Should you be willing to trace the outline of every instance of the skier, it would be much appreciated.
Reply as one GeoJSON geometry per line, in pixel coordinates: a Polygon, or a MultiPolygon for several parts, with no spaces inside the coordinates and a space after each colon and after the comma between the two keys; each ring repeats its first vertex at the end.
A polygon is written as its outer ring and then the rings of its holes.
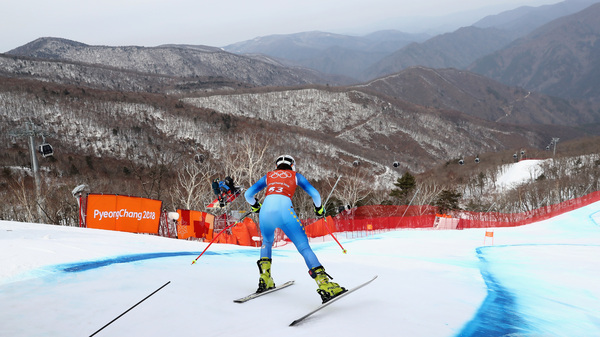
{"type": "Polygon", "coordinates": [[[227,199],[226,196],[229,189],[225,183],[225,182],[221,181],[217,178],[213,180],[212,184],[212,188],[214,193],[217,197],[219,202],[220,207],[224,207],[227,199]]]}
{"type": "Polygon", "coordinates": [[[219,187],[221,191],[222,194],[224,195],[230,192],[230,188],[229,187],[225,182],[226,181],[219,181],[219,187]]]}
{"type": "Polygon", "coordinates": [[[232,194],[236,194],[239,192],[239,188],[234,184],[234,180],[232,177],[228,176],[226,176],[224,180],[224,184],[228,187],[232,194]]]}
{"type": "Polygon", "coordinates": [[[295,159],[289,155],[281,155],[276,160],[276,170],[269,172],[248,189],[244,195],[247,202],[252,206],[251,211],[259,214],[259,221],[263,242],[260,253],[260,258],[257,262],[260,274],[257,294],[276,287],[271,275],[272,247],[274,240],[274,232],[276,228],[281,228],[294,244],[299,252],[303,257],[309,270],[309,274],[316,282],[318,286],[317,292],[324,303],[348,290],[329,280],[333,277],[328,275],[309,245],[308,239],[300,222],[293,208],[291,199],[298,185],[312,198],[316,216],[324,216],[324,210],[319,192],[311,185],[305,177],[295,171],[295,159]],[[254,196],[266,187],[265,200],[262,205],[254,196]]]}
{"type": "Polygon", "coordinates": [[[220,196],[221,192],[219,185],[219,179],[217,178],[213,180],[212,185],[211,184],[214,194],[218,197],[220,196]]]}

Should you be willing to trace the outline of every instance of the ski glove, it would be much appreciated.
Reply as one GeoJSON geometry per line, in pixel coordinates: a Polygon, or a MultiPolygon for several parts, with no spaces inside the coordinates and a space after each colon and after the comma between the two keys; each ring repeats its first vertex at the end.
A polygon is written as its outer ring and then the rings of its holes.
{"type": "Polygon", "coordinates": [[[251,207],[251,211],[254,213],[258,213],[259,212],[262,205],[257,200],[251,207]]]}
{"type": "Polygon", "coordinates": [[[315,214],[320,217],[324,216],[325,212],[323,205],[322,205],[318,207],[315,206],[314,209],[315,214]]]}

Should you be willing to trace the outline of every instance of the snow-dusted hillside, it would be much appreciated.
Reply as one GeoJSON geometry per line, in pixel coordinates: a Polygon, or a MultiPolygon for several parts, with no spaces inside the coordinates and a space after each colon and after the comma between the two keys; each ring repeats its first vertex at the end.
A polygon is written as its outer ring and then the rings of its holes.
{"type": "Polygon", "coordinates": [[[327,82],[326,77],[312,70],[285,67],[272,60],[268,63],[264,60],[230,53],[217,48],[196,48],[174,45],[168,45],[157,47],[121,46],[117,47],[105,46],[93,46],[58,38],[41,38],[8,52],[11,55],[50,59],[89,64],[141,73],[171,76],[182,78],[191,78],[203,76],[217,76],[239,81],[253,85],[265,86],[270,85],[285,86],[327,82]]]}
{"type": "MultiPolygon", "coordinates": [[[[534,141],[536,135],[527,133],[518,135],[512,131],[502,131],[486,125],[465,123],[453,123],[451,116],[441,115],[416,107],[404,107],[398,106],[383,98],[357,91],[334,91],[318,89],[300,89],[296,90],[282,90],[262,93],[228,94],[186,98],[185,101],[198,107],[217,110],[224,113],[283,124],[317,132],[324,132],[351,145],[343,151],[362,161],[375,163],[385,166],[397,161],[411,172],[421,172],[426,164],[445,158],[459,157],[463,153],[473,153],[481,149],[488,151],[496,151],[504,144],[511,143],[519,137],[525,142],[534,141]]],[[[330,147],[329,156],[336,158],[337,149],[330,147]]],[[[334,140],[329,144],[337,144],[334,140]]]]}

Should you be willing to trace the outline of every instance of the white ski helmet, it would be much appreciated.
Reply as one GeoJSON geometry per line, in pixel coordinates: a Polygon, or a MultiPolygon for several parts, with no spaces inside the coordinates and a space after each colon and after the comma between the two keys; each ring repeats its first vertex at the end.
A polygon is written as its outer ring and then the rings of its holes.
{"type": "Polygon", "coordinates": [[[276,164],[277,168],[280,164],[285,164],[290,166],[294,172],[295,170],[295,162],[294,158],[290,155],[280,155],[276,160],[276,164]]]}

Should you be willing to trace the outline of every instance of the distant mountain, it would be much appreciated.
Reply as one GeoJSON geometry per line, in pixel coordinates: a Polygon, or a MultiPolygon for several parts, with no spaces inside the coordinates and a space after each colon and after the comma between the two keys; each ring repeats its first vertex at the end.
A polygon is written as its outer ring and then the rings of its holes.
{"type": "Polygon", "coordinates": [[[541,27],[503,49],[480,59],[473,63],[468,69],[511,86],[517,86],[568,99],[587,99],[600,101],[600,50],[599,46],[600,32],[600,2],[579,12],[553,21],[541,27]]]}
{"type": "Polygon", "coordinates": [[[537,28],[558,18],[578,12],[600,1],[600,0],[568,0],[554,4],[536,7],[524,6],[497,14],[488,16],[473,24],[473,26],[481,28],[497,28],[517,33],[520,37],[526,35],[537,28]]]}
{"type": "Polygon", "coordinates": [[[300,60],[316,56],[322,51],[334,47],[348,50],[365,52],[374,51],[386,53],[396,50],[405,45],[412,42],[425,40],[428,36],[424,34],[410,34],[392,30],[385,30],[376,32],[363,36],[355,36],[336,34],[317,31],[278,35],[270,35],[236,43],[223,47],[224,50],[237,53],[246,54],[260,53],[279,58],[283,58],[293,60],[300,60]]]}
{"type": "Polygon", "coordinates": [[[422,66],[430,68],[453,68],[464,69],[480,58],[506,47],[515,40],[526,35],[535,29],[553,20],[579,11],[600,0],[568,0],[556,4],[534,7],[525,6],[481,19],[471,26],[461,28],[453,32],[438,35],[422,43],[413,43],[387,56],[364,71],[359,78],[367,80],[395,73],[407,68],[415,66],[422,66]]]}
{"type": "Polygon", "coordinates": [[[177,45],[154,47],[122,46],[118,47],[102,46],[92,46],[77,42],[58,38],[42,38],[10,51],[5,54],[52,60],[59,60],[104,66],[153,75],[172,76],[183,78],[218,76],[231,80],[259,86],[276,85],[288,86],[318,83],[325,84],[338,84],[337,79],[331,76],[324,75],[312,70],[297,67],[293,68],[286,66],[275,60],[263,57],[255,58],[229,53],[218,48],[202,46],[177,45]]]}
{"type": "Polygon", "coordinates": [[[514,40],[514,34],[509,32],[494,28],[463,27],[454,32],[436,36],[422,43],[413,43],[393,53],[362,72],[362,79],[371,79],[395,73],[406,68],[419,65],[432,68],[464,68],[480,57],[500,49],[514,40]]]}
{"type": "Polygon", "coordinates": [[[284,64],[311,68],[323,73],[350,77],[360,82],[395,73],[409,67],[420,66],[435,68],[465,68],[479,58],[503,48],[516,39],[525,35],[542,25],[556,18],[574,13],[600,0],[568,0],[557,4],[535,7],[522,7],[478,20],[474,25],[432,37],[405,33],[395,30],[380,31],[364,36],[351,36],[321,32],[304,32],[295,34],[266,36],[225,46],[225,50],[239,54],[250,55],[262,54],[276,59],[284,64]]]}
{"type": "Polygon", "coordinates": [[[358,87],[382,93],[392,97],[429,107],[444,110],[456,110],[473,116],[491,121],[509,124],[528,125],[568,125],[573,126],[594,123],[600,123],[600,114],[591,113],[594,109],[583,103],[576,103],[519,88],[510,87],[480,75],[468,71],[452,69],[436,69],[421,67],[411,67],[398,73],[374,80],[358,87]]]}
{"type": "Polygon", "coordinates": [[[255,86],[244,82],[236,81],[219,76],[196,76],[192,78],[182,78],[173,76],[144,73],[112,67],[102,65],[60,60],[51,60],[4,54],[0,54],[0,76],[33,80],[105,90],[143,92],[156,93],[160,92],[169,93],[183,93],[202,92],[220,90],[236,90],[255,86]]]}
{"type": "Polygon", "coordinates": [[[465,68],[479,58],[503,48],[516,39],[525,35],[534,29],[556,18],[573,13],[598,0],[569,0],[557,4],[535,7],[522,7],[485,18],[477,22],[473,26],[461,28],[453,32],[439,35],[425,41],[426,35],[417,36],[397,31],[382,31],[359,37],[319,32],[307,32],[285,35],[271,35],[237,43],[224,47],[228,51],[247,55],[261,54],[276,58],[284,64],[304,66],[324,73],[341,75],[364,81],[391,74],[406,68],[418,65],[433,68],[465,68]]]}
{"type": "Polygon", "coordinates": [[[392,30],[385,30],[376,32],[363,36],[350,36],[316,31],[282,35],[271,35],[237,43],[226,46],[222,49],[235,53],[248,55],[263,54],[275,58],[288,61],[292,64],[311,68],[324,73],[342,75],[355,78],[360,75],[360,71],[374,63],[390,53],[412,42],[425,40],[428,36],[424,34],[410,34],[392,30]]]}
{"type": "Polygon", "coordinates": [[[164,48],[179,48],[190,49],[205,52],[222,52],[223,50],[222,48],[210,46],[200,45],[178,44],[164,44],[157,47],[164,48]]]}

